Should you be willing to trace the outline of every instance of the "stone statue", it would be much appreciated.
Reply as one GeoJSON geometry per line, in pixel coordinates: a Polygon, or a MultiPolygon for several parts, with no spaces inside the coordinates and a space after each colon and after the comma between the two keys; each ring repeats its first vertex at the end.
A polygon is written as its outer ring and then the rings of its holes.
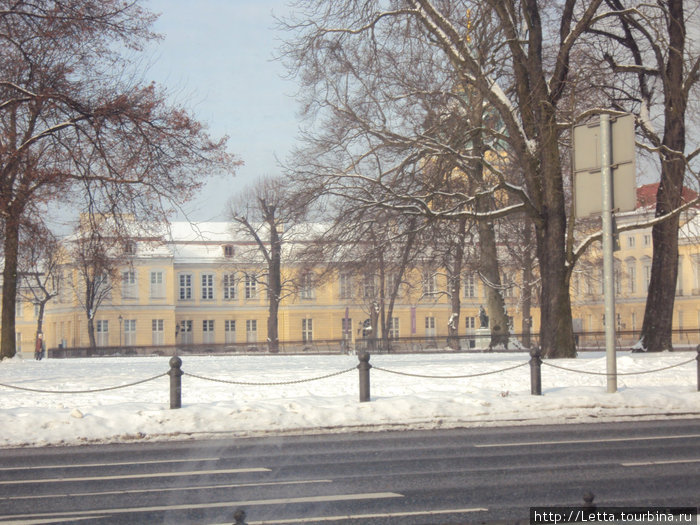
{"type": "Polygon", "coordinates": [[[480,306],[479,311],[480,328],[487,328],[488,326],[489,319],[483,306],[480,306]]]}

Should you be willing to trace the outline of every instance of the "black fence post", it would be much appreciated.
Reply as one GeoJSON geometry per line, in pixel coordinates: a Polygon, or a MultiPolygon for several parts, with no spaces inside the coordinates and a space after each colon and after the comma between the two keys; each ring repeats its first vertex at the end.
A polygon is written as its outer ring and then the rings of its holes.
{"type": "Polygon", "coordinates": [[[370,354],[363,351],[358,357],[360,362],[358,365],[359,374],[360,402],[366,402],[370,401],[370,370],[372,366],[369,364],[370,354]]]}
{"type": "Polygon", "coordinates": [[[700,346],[699,344],[696,348],[697,356],[696,355],[697,369],[697,391],[700,392],[700,346]]]}
{"type": "Polygon", "coordinates": [[[183,373],[181,369],[182,360],[178,356],[174,356],[169,360],[170,368],[168,374],[170,377],[170,409],[177,409],[181,408],[181,377],[183,373]]]}
{"type": "Polygon", "coordinates": [[[539,347],[534,346],[530,352],[531,358],[530,362],[531,374],[531,395],[541,395],[541,365],[542,361],[540,355],[540,351],[539,347]]]}

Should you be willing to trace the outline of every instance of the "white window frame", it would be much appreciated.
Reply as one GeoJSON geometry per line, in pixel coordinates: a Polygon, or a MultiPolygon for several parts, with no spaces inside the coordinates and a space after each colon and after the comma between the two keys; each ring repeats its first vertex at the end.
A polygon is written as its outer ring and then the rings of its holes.
{"type": "Polygon", "coordinates": [[[189,273],[182,273],[178,275],[179,291],[178,297],[180,301],[189,301],[193,299],[192,289],[193,287],[193,274],[189,273]]]}
{"type": "Polygon", "coordinates": [[[152,345],[159,346],[164,344],[164,319],[152,319],[152,345]]]}
{"type": "Polygon", "coordinates": [[[434,316],[425,316],[425,337],[436,337],[435,318],[434,316]]]}
{"type": "Polygon", "coordinates": [[[150,288],[149,292],[152,299],[160,299],[165,298],[165,276],[164,271],[160,270],[150,270],[150,288]]]}
{"type": "Polygon", "coordinates": [[[250,300],[257,298],[257,278],[253,275],[249,274],[245,274],[245,299],[250,300]]]}
{"type": "Polygon", "coordinates": [[[202,273],[200,281],[201,281],[201,290],[200,299],[207,301],[211,301],[215,299],[214,289],[215,277],[215,273],[202,273]]]}
{"type": "Polygon", "coordinates": [[[313,275],[310,271],[302,275],[301,277],[300,298],[306,300],[311,300],[315,298],[315,291],[313,281],[313,275]]]}
{"type": "Polygon", "coordinates": [[[223,296],[224,300],[231,301],[237,299],[237,286],[236,277],[235,273],[225,273],[222,278],[223,296]]]}
{"type": "Polygon", "coordinates": [[[193,344],[193,320],[181,320],[179,323],[180,328],[178,336],[180,344],[193,344]]]}
{"type": "Polygon", "coordinates": [[[388,326],[388,334],[390,339],[395,339],[399,338],[400,334],[400,326],[398,317],[393,317],[388,320],[389,321],[388,326]]]}
{"type": "Polygon", "coordinates": [[[102,347],[109,346],[109,320],[97,320],[95,329],[96,331],[96,342],[97,346],[102,347]]]}
{"type": "Polygon", "coordinates": [[[124,319],[122,324],[123,334],[123,346],[132,346],[136,345],[136,319],[124,319]]]}
{"type": "Polygon", "coordinates": [[[352,275],[349,273],[341,273],[339,276],[339,299],[349,299],[353,297],[352,282],[352,275]]]}
{"type": "Polygon", "coordinates": [[[306,343],[307,342],[313,342],[313,318],[303,318],[302,321],[302,341],[306,343]]]}
{"type": "Polygon", "coordinates": [[[210,319],[206,319],[202,321],[202,342],[206,344],[211,344],[215,342],[215,325],[214,320],[210,319]]]}
{"type": "Polygon", "coordinates": [[[135,270],[125,270],[121,272],[122,281],[121,279],[121,299],[138,299],[137,275],[135,270]]]}
{"type": "Polygon", "coordinates": [[[257,343],[258,339],[257,324],[257,320],[253,319],[254,320],[248,319],[246,322],[246,343],[257,343]]]}
{"type": "Polygon", "coordinates": [[[236,342],[236,320],[232,319],[226,319],[225,322],[225,343],[232,344],[236,342]]]}

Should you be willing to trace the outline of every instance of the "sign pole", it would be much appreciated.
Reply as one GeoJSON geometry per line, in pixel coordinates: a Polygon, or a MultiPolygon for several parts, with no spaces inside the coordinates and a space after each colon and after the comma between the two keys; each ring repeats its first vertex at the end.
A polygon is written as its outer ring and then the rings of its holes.
{"type": "Polygon", "coordinates": [[[615,315],[614,292],[613,219],[612,215],[613,203],[613,187],[611,163],[612,152],[611,147],[611,131],[610,118],[608,114],[601,114],[600,121],[601,167],[602,191],[602,226],[604,299],[605,333],[607,376],[607,393],[615,393],[617,389],[616,352],[615,345],[615,315]]]}

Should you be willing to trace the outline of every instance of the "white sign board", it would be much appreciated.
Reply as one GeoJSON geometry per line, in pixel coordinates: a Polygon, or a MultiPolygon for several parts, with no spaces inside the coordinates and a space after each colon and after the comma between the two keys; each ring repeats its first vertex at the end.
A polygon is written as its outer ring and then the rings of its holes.
{"type": "MultiPolygon", "coordinates": [[[[575,216],[579,218],[602,213],[602,201],[600,128],[598,122],[574,127],[574,184],[575,216]]],[[[634,118],[631,114],[611,119],[612,162],[613,194],[613,210],[618,211],[633,211],[636,207],[636,182],[635,159],[634,118]]]]}

